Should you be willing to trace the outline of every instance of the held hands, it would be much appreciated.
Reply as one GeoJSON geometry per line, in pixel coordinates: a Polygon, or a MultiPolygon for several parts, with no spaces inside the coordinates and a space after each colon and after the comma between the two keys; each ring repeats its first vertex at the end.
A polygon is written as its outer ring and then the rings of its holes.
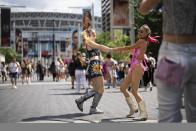
{"type": "Polygon", "coordinates": [[[123,53],[123,50],[122,52],[121,47],[114,47],[116,48],[112,48],[112,52],[117,53],[123,53]]]}

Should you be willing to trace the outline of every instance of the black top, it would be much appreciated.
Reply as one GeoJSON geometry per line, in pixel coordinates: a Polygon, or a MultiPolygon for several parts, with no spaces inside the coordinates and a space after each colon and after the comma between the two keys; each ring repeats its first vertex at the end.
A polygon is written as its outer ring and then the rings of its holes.
{"type": "Polygon", "coordinates": [[[70,76],[74,76],[75,74],[75,60],[72,60],[70,64],[69,62],[68,69],[70,76]]]}
{"type": "Polygon", "coordinates": [[[87,65],[86,62],[84,62],[82,63],[78,57],[75,61],[75,69],[79,70],[83,70],[86,69],[87,65]]]}
{"type": "Polygon", "coordinates": [[[55,62],[52,62],[50,66],[49,71],[52,73],[56,73],[56,67],[55,62]]]}
{"type": "Polygon", "coordinates": [[[99,49],[93,49],[91,50],[87,50],[87,57],[90,58],[96,56],[100,56],[100,54],[101,54],[99,49]]]}

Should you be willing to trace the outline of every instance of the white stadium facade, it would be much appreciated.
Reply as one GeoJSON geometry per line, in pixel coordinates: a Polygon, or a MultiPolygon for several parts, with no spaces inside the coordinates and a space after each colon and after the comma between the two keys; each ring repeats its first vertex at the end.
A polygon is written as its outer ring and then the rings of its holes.
{"type": "MultiPolygon", "coordinates": [[[[19,34],[21,35],[23,44],[23,48],[27,48],[27,49],[24,53],[23,49],[22,53],[25,58],[44,59],[50,60],[52,59],[53,47],[53,39],[54,41],[55,49],[55,57],[64,57],[64,54],[66,50],[65,46],[65,42],[66,38],[72,38],[72,33],[75,29],[76,30],[82,31],[82,14],[59,13],[48,12],[11,12],[11,45],[13,48],[17,48],[17,38],[19,34]],[[54,39],[53,38],[53,33],[54,35],[54,39]]],[[[94,27],[96,31],[98,34],[102,32],[102,24],[101,17],[94,17],[94,27]]],[[[81,39],[80,42],[78,43],[81,43],[81,39]]]]}

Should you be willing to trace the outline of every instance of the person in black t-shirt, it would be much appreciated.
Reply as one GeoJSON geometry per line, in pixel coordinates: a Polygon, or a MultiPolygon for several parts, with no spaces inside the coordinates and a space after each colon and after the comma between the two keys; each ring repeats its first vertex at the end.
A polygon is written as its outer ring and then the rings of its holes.
{"type": "Polygon", "coordinates": [[[71,77],[71,82],[72,86],[71,89],[74,89],[74,85],[75,75],[75,62],[76,56],[74,55],[72,55],[72,59],[68,66],[68,70],[71,77]]]}

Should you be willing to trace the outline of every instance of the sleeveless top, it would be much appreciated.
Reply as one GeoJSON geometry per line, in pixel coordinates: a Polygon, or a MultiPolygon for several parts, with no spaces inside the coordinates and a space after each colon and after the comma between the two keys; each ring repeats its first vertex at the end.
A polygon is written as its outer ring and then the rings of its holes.
{"type": "MultiPolygon", "coordinates": [[[[94,48],[90,50],[87,50],[86,55],[88,58],[91,58],[95,56],[100,56],[101,54],[100,50],[95,48],[94,48]]],[[[93,29],[87,29],[85,30],[88,36],[90,37],[91,36],[95,36],[94,31],[93,29]]]]}
{"type": "Polygon", "coordinates": [[[138,59],[137,58],[140,53],[140,49],[134,49],[134,53],[130,62],[131,62],[131,65],[134,65],[140,63],[138,59]]]}
{"type": "Polygon", "coordinates": [[[140,64],[143,69],[143,71],[147,71],[148,67],[147,68],[146,60],[138,60],[138,58],[137,58],[140,53],[140,49],[136,48],[135,50],[134,48],[134,53],[132,57],[131,62],[130,61],[131,66],[129,70],[130,71],[134,69],[135,65],[140,64]]]}
{"type": "Polygon", "coordinates": [[[163,0],[163,33],[167,34],[180,35],[196,35],[196,0],[163,0]]]}
{"type": "MultiPolygon", "coordinates": [[[[134,48],[133,53],[131,61],[130,59],[131,68],[135,68],[133,67],[137,64],[141,64],[142,68],[145,70],[147,70],[146,60],[145,59],[143,60],[139,60],[138,57],[140,55],[141,49],[139,48],[134,48]]],[[[147,38],[141,38],[147,41],[147,45],[146,43],[145,46],[148,46],[149,40],[148,42],[149,37],[145,37],[147,38]]]]}
{"type": "Polygon", "coordinates": [[[88,49],[86,53],[88,58],[91,58],[95,56],[100,56],[100,54],[101,54],[99,49],[94,48],[94,49],[89,50],[88,49]]]}

